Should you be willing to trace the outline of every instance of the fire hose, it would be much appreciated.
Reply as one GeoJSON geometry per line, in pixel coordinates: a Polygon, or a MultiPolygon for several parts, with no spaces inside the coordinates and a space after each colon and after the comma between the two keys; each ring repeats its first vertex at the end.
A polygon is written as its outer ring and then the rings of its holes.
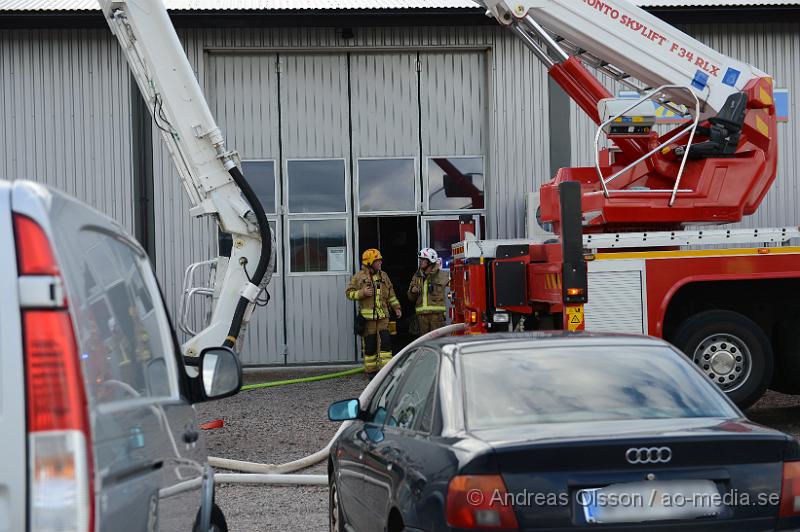
{"type": "MultiPolygon", "coordinates": [[[[333,443],[339,435],[353,421],[345,421],[325,447],[312,454],[296,460],[281,464],[268,464],[213,457],[209,457],[209,463],[212,467],[241,472],[237,474],[225,473],[215,473],[216,483],[274,485],[328,485],[327,475],[311,475],[291,474],[324,461],[328,456],[333,443]]],[[[377,376],[389,371],[402,354],[427,341],[442,337],[464,329],[466,324],[456,323],[430,332],[420,337],[405,347],[380,370],[377,376]]],[[[376,378],[370,381],[359,397],[359,402],[364,405],[378,386],[380,379],[376,378]]],[[[338,376],[358,373],[361,369],[342,372],[338,376]]],[[[279,383],[265,383],[261,385],[250,385],[262,387],[275,386],[279,383]]],[[[318,377],[335,378],[331,376],[308,377],[307,379],[323,380],[318,377]]],[[[295,379],[295,381],[309,381],[305,379],[295,379]]]]}

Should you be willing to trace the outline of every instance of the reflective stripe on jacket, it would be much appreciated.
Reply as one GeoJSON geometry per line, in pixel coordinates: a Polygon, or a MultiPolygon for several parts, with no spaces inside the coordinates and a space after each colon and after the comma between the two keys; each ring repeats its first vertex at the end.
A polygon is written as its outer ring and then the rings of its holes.
{"type": "Polygon", "coordinates": [[[399,308],[400,304],[388,275],[383,271],[370,275],[369,269],[365,266],[353,276],[345,292],[348,299],[359,302],[360,314],[368,320],[388,318],[388,307],[399,308]],[[362,297],[363,289],[369,286],[373,286],[373,295],[362,297]],[[378,303],[376,307],[374,302],[378,303]]]}
{"type": "Polygon", "coordinates": [[[430,273],[421,275],[415,275],[409,287],[407,295],[410,301],[415,301],[416,314],[435,313],[443,313],[446,311],[445,298],[446,289],[450,282],[448,274],[440,269],[437,265],[430,273]],[[415,285],[420,289],[420,293],[413,293],[412,289],[415,285]]]}

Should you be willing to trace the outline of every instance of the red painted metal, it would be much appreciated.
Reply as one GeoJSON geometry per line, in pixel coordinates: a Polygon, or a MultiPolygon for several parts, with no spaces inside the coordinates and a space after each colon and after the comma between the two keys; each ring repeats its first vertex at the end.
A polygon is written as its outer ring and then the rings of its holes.
{"type": "MultiPolygon", "coordinates": [[[[734,223],[756,211],[777,175],[777,120],[770,78],[760,78],[749,83],[744,90],[748,95],[748,107],[738,149],[733,157],[688,160],[679,187],[693,192],[678,195],[674,205],[669,205],[671,193],[652,193],[643,190],[672,190],[682,160],[671,151],[664,153],[658,152],[651,158],[627,170],[608,185],[611,191],[627,190],[624,194],[612,194],[606,198],[595,167],[568,168],[560,169],[554,179],[541,187],[541,218],[559,227],[558,185],[565,181],[576,181],[582,184],[583,213],[593,213],[586,231],[601,232],[608,230],[675,229],[689,223],[734,223]],[[643,192],[630,192],[635,188],[641,188],[643,192]]],[[[596,109],[597,101],[610,95],[575,58],[551,69],[550,74],[595,122],[599,122],[596,109]]],[[[609,176],[623,170],[629,163],[666,140],[687,125],[681,124],[660,138],[654,133],[642,141],[631,139],[614,139],[621,152],[612,164],[600,168],[604,176],[609,176]]],[[[703,136],[696,136],[695,143],[705,140],[703,136]]]]}
{"type": "Polygon", "coordinates": [[[648,333],[655,336],[662,336],[665,316],[670,303],[675,294],[683,287],[692,283],[745,280],[795,278],[800,278],[800,254],[758,254],[754,255],[708,257],[709,256],[661,259],[655,258],[646,260],[646,274],[647,284],[646,291],[648,314],[648,333]]]}

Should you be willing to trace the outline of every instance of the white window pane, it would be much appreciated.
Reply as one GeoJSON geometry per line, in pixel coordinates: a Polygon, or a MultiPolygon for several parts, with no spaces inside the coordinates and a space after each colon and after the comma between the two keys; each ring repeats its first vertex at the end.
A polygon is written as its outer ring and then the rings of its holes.
{"type": "Polygon", "coordinates": [[[359,204],[361,212],[376,211],[400,211],[407,212],[415,210],[415,171],[413,159],[371,159],[358,161],[359,199],[359,204]]]}
{"type": "Polygon", "coordinates": [[[428,159],[427,169],[428,181],[429,206],[430,210],[484,209],[484,157],[433,157],[428,159]]]}
{"type": "Polygon", "coordinates": [[[288,196],[289,212],[294,213],[313,213],[346,212],[345,181],[345,164],[343,160],[299,160],[287,162],[288,178],[288,196]]]}
{"type": "Polygon", "coordinates": [[[335,219],[331,220],[290,220],[289,224],[290,240],[290,269],[294,273],[341,271],[346,271],[348,263],[347,256],[346,221],[342,219],[335,219]]]}
{"type": "Polygon", "coordinates": [[[275,165],[274,161],[242,161],[242,171],[244,176],[258,197],[266,213],[272,214],[276,213],[275,190],[275,165]]]}

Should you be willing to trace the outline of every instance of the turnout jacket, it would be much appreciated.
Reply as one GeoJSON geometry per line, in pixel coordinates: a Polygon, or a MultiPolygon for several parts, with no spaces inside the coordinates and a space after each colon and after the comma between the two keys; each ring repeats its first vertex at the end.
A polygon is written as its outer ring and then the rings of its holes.
{"type": "Polygon", "coordinates": [[[345,291],[346,297],[351,300],[359,302],[360,315],[368,320],[389,318],[388,310],[390,306],[395,309],[400,308],[400,304],[388,275],[383,271],[377,272],[371,275],[368,267],[364,266],[361,270],[354,275],[345,291]],[[371,285],[373,289],[373,295],[367,296],[364,289],[371,285]]]}
{"type": "Polygon", "coordinates": [[[446,313],[445,295],[446,289],[450,281],[448,274],[440,269],[438,265],[434,265],[430,273],[426,274],[418,271],[410,283],[407,295],[410,301],[415,302],[416,314],[437,313],[446,313]],[[420,293],[413,293],[412,289],[415,285],[420,289],[420,293]]]}

